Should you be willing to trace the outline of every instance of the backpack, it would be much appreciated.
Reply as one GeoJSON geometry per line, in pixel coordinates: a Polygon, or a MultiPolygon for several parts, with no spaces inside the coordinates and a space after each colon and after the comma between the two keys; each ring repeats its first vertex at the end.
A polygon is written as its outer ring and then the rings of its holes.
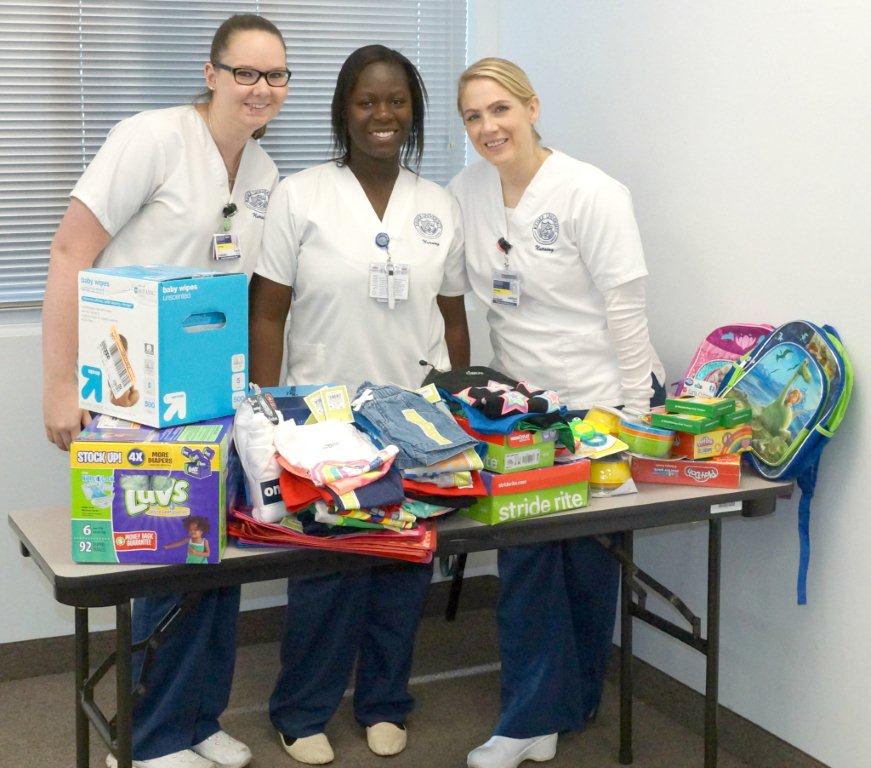
{"type": "Polygon", "coordinates": [[[795,321],[779,326],[745,358],[738,362],[722,383],[718,394],[735,400],[738,406],[749,406],[753,411],[750,462],[758,473],[768,479],[796,479],[802,494],[798,510],[800,554],[797,588],[798,604],[807,604],[806,583],[810,552],[809,533],[810,506],[814,491],[822,451],[842,421],[850,398],[853,382],[852,366],[837,331],[829,325],[820,327],[807,321],[795,321]]]}
{"type": "Polygon", "coordinates": [[[690,395],[714,395],[735,362],[748,353],[773,330],[773,326],[766,324],[729,324],[714,329],[698,347],[681,381],[677,383],[675,396],[690,395]]]}

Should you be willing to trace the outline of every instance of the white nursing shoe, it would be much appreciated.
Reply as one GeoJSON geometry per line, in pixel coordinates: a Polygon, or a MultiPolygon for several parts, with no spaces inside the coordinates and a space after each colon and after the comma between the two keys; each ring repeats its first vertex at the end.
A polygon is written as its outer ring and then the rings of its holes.
{"type": "Polygon", "coordinates": [[[407,732],[404,726],[388,722],[380,722],[366,728],[367,742],[369,749],[375,754],[381,756],[391,756],[401,753],[407,746],[407,732]]]}
{"type": "MultiPolygon", "coordinates": [[[[132,768],[216,768],[214,763],[189,749],[188,749],[147,760],[132,760],[132,768]]],[[[112,753],[106,756],[106,768],[117,768],[117,759],[112,753]]]]}
{"type": "Polygon", "coordinates": [[[523,762],[527,760],[542,762],[553,759],[556,753],[558,733],[524,739],[517,739],[500,736],[493,736],[484,744],[471,751],[467,758],[467,768],[516,768],[523,762]]]}
{"type": "Polygon", "coordinates": [[[318,733],[310,736],[297,738],[290,738],[279,732],[280,741],[285,752],[298,762],[310,765],[322,765],[332,762],[334,758],[334,753],[329,741],[324,733],[318,733]]]}
{"type": "Polygon", "coordinates": [[[223,731],[218,731],[194,746],[191,749],[200,756],[213,762],[216,768],[243,768],[248,765],[252,758],[252,753],[248,746],[223,731]]]}

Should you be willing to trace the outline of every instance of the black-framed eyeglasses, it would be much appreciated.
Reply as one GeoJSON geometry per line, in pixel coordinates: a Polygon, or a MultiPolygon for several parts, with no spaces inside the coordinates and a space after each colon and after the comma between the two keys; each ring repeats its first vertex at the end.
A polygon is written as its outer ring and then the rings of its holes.
{"type": "Polygon", "coordinates": [[[261,78],[265,79],[267,84],[272,87],[283,87],[287,85],[291,76],[291,71],[287,69],[274,70],[267,72],[260,71],[249,67],[231,67],[225,64],[218,62],[213,62],[215,67],[232,73],[234,79],[238,84],[248,86],[256,84],[261,78]]]}

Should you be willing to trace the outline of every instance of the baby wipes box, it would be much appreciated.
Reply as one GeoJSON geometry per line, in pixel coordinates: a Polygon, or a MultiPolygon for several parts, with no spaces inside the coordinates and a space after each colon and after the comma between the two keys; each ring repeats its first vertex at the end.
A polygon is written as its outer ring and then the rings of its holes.
{"type": "Polygon", "coordinates": [[[79,388],[81,408],[156,427],[184,424],[232,414],[244,397],[247,380],[247,283],[245,275],[194,271],[186,267],[130,266],[84,270],[79,273],[79,388]]]}
{"type": "Polygon", "coordinates": [[[233,419],[228,417],[158,430],[99,414],[74,442],[70,448],[72,552],[73,561],[87,563],[155,564],[199,564],[219,562],[226,543],[226,478],[233,419]]]}

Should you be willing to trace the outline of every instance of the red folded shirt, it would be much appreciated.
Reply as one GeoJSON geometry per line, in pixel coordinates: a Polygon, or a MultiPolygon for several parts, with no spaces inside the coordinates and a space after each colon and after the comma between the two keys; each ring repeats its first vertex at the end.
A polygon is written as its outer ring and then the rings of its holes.
{"type": "Polygon", "coordinates": [[[233,515],[228,521],[228,533],[238,539],[243,544],[277,547],[289,547],[296,546],[381,557],[411,562],[426,563],[431,561],[436,548],[437,539],[435,527],[430,523],[423,522],[413,529],[402,531],[368,531],[360,534],[347,534],[335,537],[311,536],[297,532],[276,524],[260,523],[241,511],[235,509],[233,515]]]}

